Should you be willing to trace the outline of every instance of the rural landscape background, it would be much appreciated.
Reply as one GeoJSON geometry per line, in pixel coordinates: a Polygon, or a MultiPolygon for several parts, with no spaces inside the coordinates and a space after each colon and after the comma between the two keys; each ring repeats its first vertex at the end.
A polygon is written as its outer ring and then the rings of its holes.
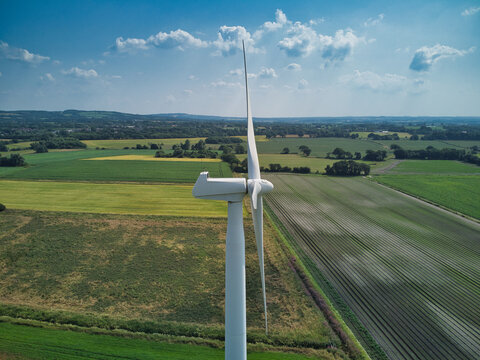
{"type": "Polygon", "coordinates": [[[315,1],[212,2],[0,1],[0,359],[224,359],[225,242],[227,203],[194,199],[191,189],[202,170],[212,177],[247,177],[247,130],[241,47],[245,41],[256,139],[262,175],[276,187],[265,198],[265,269],[269,330],[265,333],[261,282],[249,199],[243,203],[246,244],[248,359],[477,359],[480,352],[480,73],[480,5],[475,2],[431,1],[322,3],[315,1]]]}

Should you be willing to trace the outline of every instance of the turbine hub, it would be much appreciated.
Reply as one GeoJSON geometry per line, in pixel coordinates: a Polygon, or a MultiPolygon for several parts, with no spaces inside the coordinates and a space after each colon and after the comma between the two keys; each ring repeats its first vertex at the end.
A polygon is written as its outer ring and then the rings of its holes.
{"type": "Polygon", "coordinates": [[[258,187],[257,194],[260,195],[268,194],[268,193],[272,192],[274,187],[272,183],[267,180],[261,179],[250,179],[246,182],[248,182],[248,193],[253,194],[255,186],[256,187],[258,187]]]}

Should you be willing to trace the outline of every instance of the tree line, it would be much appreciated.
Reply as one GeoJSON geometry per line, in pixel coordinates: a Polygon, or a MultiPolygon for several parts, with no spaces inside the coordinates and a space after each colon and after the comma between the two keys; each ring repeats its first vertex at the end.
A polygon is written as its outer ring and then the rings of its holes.
{"type": "Polygon", "coordinates": [[[480,157],[477,156],[478,147],[472,147],[470,152],[467,152],[463,149],[457,149],[449,148],[437,149],[433,146],[429,146],[424,149],[418,150],[407,150],[402,148],[397,145],[394,149],[394,155],[396,159],[406,159],[429,160],[457,160],[474,164],[480,165],[480,157]]]}
{"type": "MultiPolygon", "coordinates": [[[[246,120],[241,119],[229,120],[218,117],[214,121],[206,117],[195,116],[161,115],[143,115],[101,111],[87,111],[67,110],[54,112],[44,111],[30,111],[0,112],[0,139],[12,139],[12,141],[45,141],[49,137],[69,137],[81,140],[122,139],[217,137],[246,136],[246,120]]],[[[476,118],[468,119],[469,123],[460,124],[452,122],[456,119],[446,119],[443,124],[441,119],[432,118],[428,120],[405,118],[397,118],[386,121],[382,118],[363,118],[283,119],[255,119],[255,133],[270,138],[294,135],[313,138],[328,137],[358,138],[357,132],[368,132],[384,140],[395,135],[379,135],[374,133],[380,130],[395,133],[406,132],[425,139],[456,140],[480,140],[480,126],[476,118]]]]}

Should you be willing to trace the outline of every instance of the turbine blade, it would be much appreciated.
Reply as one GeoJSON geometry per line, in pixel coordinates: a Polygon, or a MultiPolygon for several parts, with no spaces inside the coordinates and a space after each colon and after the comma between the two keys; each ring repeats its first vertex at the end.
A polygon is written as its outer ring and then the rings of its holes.
{"type": "Polygon", "coordinates": [[[253,208],[253,209],[257,209],[258,203],[258,193],[259,195],[261,188],[261,184],[260,186],[259,182],[255,181],[253,184],[253,189],[251,195],[251,204],[253,208]]]}
{"type": "Polygon", "coordinates": [[[263,235],[263,200],[261,194],[258,198],[257,208],[252,208],[252,214],[258,255],[259,261],[262,288],[264,308],[265,324],[265,331],[268,336],[268,326],[267,311],[266,296],[265,285],[264,262],[263,235]]]}
{"type": "Polygon", "coordinates": [[[248,77],[246,61],[245,46],[242,40],[244,60],[245,77],[246,91],[247,113],[247,139],[248,173],[248,179],[260,179],[260,172],[258,156],[256,146],[253,124],[250,105],[250,101],[248,87],[248,77]]]}

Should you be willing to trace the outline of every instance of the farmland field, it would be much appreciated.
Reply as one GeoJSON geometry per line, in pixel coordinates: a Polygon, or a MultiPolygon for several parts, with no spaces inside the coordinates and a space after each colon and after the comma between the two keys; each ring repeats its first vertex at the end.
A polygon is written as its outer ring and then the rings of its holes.
{"type": "MultiPolygon", "coordinates": [[[[148,145],[153,144],[163,144],[163,148],[166,150],[170,149],[172,145],[177,144],[184,142],[188,138],[169,138],[167,139],[134,139],[112,140],[83,140],[82,142],[86,144],[88,148],[93,148],[118,149],[124,149],[124,147],[136,147],[137,144],[150,146],[148,145]]],[[[205,138],[200,137],[198,138],[189,138],[190,142],[195,143],[201,140],[205,140],[205,138]]]]}
{"type": "Polygon", "coordinates": [[[275,138],[268,141],[258,143],[257,147],[260,154],[279,154],[284,147],[288,147],[291,153],[295,152],[299,152],[298,147],[304,144],[312,149],[312,156],[325,157],[328,152],[332,152],[335,148],[339,147],[352,153],[357,152],[361,152],[363,156],[366,150],[389,150],[392,143],[400,146],[405,149],[424,149],[428,146],[433,146],[439,149],[446,148],[466,149],[475,145],[480,146],[480,141],[442,141],[438,140],[428,141],[420,141],[400,140],[396,141],[390,140],[383,140],[379,141],[363,139],[335,138],[275,138]]]}
{"type": "MultiPolygon", "coordinates": [[[[338,160],[319,158],[311,157],[307,157],[301,156],[297,154],[259,154],[260,166],[267,167],[270,165],[268,164],[276,163],[293,168],[294,167],[301,167],[306,166],[311,168],[312,172],[318,171],[323,173],[326,166],[331,165],[338,160]]],[[[241,160],[245,159],[248,156],[245,154],[241,154],[236,156],[241,160]]]]}
{"type": "Polygon", "coordinates": [[[480,141],[453,141],[431,140],[420,140],[416,141],[406,140],[380,140],[378,141],[374,141],[389,149],[392,144],[398,145],[404,149],[413,150],[424,149],[429,146],[432,146],[438,149],[448,148],[463,149],[467,149],[472,146],[476,145],[480,146],[480,141]]]}
{"type": "Polygon", "coordinates": [[[396,173],[403,174],[407,173],[418,174],[480,174],[480,166],[451,160],[407,160],[401,162],[387,173],[396,173]]]}
{"type": "Polygon", "coordinates": [[[209,171],[212,177],[231,176],[231,171],[227,163],[221,162],[199,161],[144,161],[122,160],[82,161],[86,159],[119,155],[147,156],[150,152],[153,159],[153,152],[149,150],[147,154],[134,150],[127,151],[127,155],[121,151],[87,151],[63,152],[40,154],[33,154],[25,157],[30,166],[26,167],[6,168],[0,168],[0,178],[7,179],[34,180],[64,180],[87,181],[119,181],[152,182],[194,183],[201,171],[209,171]]]}
{"type": "Polygon", "coordinates": [[[206,162],[221,162],[222,160],[218,158],[187,158],[165,157],[154,157],[150,155],[116,155],[112,156],[102,157],[89,158],[84,160],[132,160],[137,161],[135,160],[150,161],[161,161],[182,162],[197,162],[201,163],[206,162]]]}
{"type": "MultiPolygon", "coordinates": [[[[309,157],[302,156],[298,154],[259,154],[260,167],[261,166],[268,168],[270,164],[275,163],[280,164],[283,166],[287,166],[292,168],[297,167],[310,167],[311,171],[314,172],[318,171],[324,174],[326,165],[330,165],[340,160],[334,159],[329,159],[314,157],[309,156],[309,157]]],[[[360,161],[359,162],[368,164],[373,168],[380,166],[384,164],[384,162],[376,162],[360,161]]],[[[240,154],[236,155],[240,161],[244,159],[248,156],[245,154],[240,154]]]]}
{"type": "MultiPolygon", "coordinates": [[[[211,219],[188,217],[137,216],[8,210],[0,216],[0,299],[0,313],[7,304],[26,307],[43,316],[41,310],[68,311],[75,320],[82,314],[99,317],[98,322],[105,325],[104,315],[114,319],[138,320],[138,324],[147,321],[159,322],[167,335],[174,329],[175,335],[202,334],[208,338],[221,340],[223,335],[224,269],[226,222],[224,218],[211,219]]],[[[325,318],[310,297],[305,294],[301,284],[288,266],[289,256],[279,244],[278,237],[269,224],[265,225],[265,268],[269,317],[269,337],[265,338],[261,286],[252,221],[246,217],[247,323],[250,337],[256,342],[268,341],[282,345],[307,349],[311,347],[318,349],[318,354],[325,354],[327,347],[340,345],[339,340],[326,323],[325,318]]],[[[72,324],[67,319],[58,323],[72,324]]],[[[67,314],[58,318],[68,319],[67,314]]]]}
{"type": "MultiPolygon", "coordinates": [[[[224,359],[224,349],[216,349],[211,347],[186,344],[176,344],[125,337],[100,334],[92,334],[46,328],[31,327],[0,322],[0,359],[55,359],[59,360],[86,359],[110,359],[114,358],[129,359],[155,359],[192,360],[193,353],[197,360],[224,359]]],[[[249,351],[248,358],[254,360],[301,360],[312,359],[312,357],[298,354],[287,354],[268,352],[249,351]]],[[[325,359],[331,358],[326,353],[325,359]]]]}
{"type": "Polygon", "coordinates": [[[214,217],[226,217],[226,203],[219,201],[209,201],[192,198],[192,185],[156,184],[114,184],[62,182],[14,181],[0,180],[0,198],[7,207],[14,209],[79,212],[125,214],[133,214],[214,217]]]}
{"type": "Polygon", "coordinates": [[[332,152],[337,146],[353,153],[357,151],[364,153],[367,149],[378,150],[385,149],[381,144],[368,140],[356,140],[344,138],[276,138],[265,142],[259,142],[257,146],[259,153],[264,154],[269,153],[280,154],[280,153],[284,147],[288,147],[291,153],[295,152],[299,152],[298,147],[302,145],[308,146],[312,151],[311,156],[325,157],[328,152],[332,152]]]}
{"type": "Polygon", "coordinates": [[[364,179],[338,178],[313,176],[265,175],[276,187],[266,198],[267,203],[286,230],[291,243],[315,279],[333,298],[337,292],[391,359],[477,359],[480,352],[480,281],[480,225],[457,216],[364,179]]]}
{"type": "Polygon", "coordinates": [[[427,200],[475,218],[480,219],[480,180],[480,176],[474,175],[383,175],[375,177],[375,180],[381,183],[404,192],[427,200]]]}

